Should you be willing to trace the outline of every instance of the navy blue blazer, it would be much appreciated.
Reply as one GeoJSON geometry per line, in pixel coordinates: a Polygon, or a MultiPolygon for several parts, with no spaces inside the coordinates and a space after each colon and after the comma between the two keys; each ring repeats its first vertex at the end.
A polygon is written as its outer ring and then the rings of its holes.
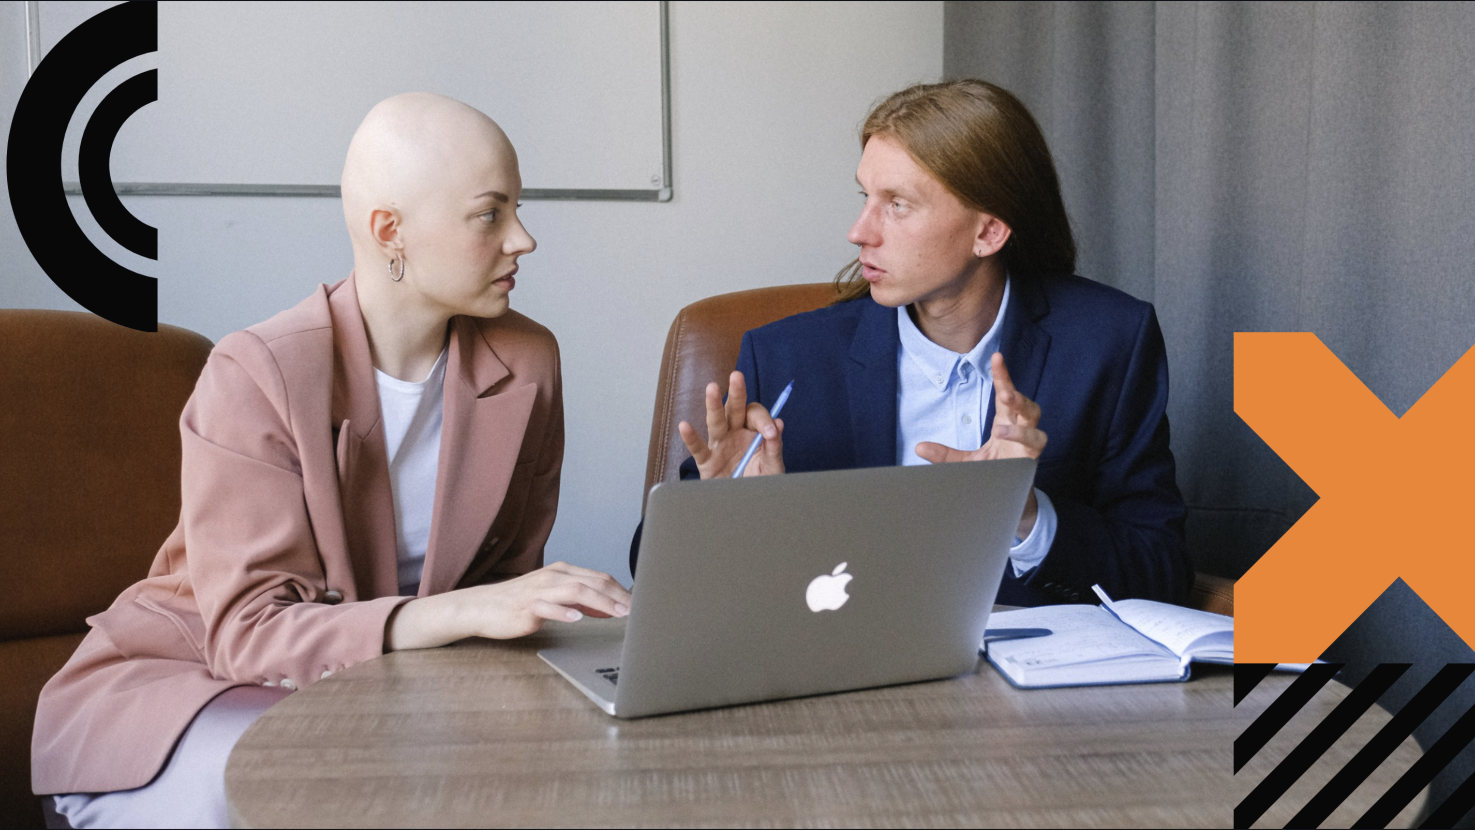
{"type": "MultiPolygon", "coordinates": [[[[1152,306],[1114,289],[1077,276],[1015,279],[1001,329],[1000,349],[1017,389],[1041,405],[1040,427],[1049,435],[1034,483],[1052,499],[1058,518],[1057,535],[1042,564],[1021,581],[1007,566],[997,602],[1025,606],[1065,602],[1095,602],[1090,586],[1097,582],[1114,598],[1144,598],[1185,603],[1192,578],[1183,543],[1184,504],[1176,484],[1167,417],[1168,371],[1163,339],[1152,306]]],[[[744,334],[737,368],[745,375],[750,397],[770,407],[788,381],[795,380],[795,390],[783,413],[785,467],[792,472],[887,466],[896,464],[898,330],[895,310],[864,298],[783,319],[744,334]]],[[[698,477],[693,459],[682,465],[682,478],[698,477]]],[[[988,436],[995,413],[991,398],[983,435],[988,436]]],[[[630,558],[633,572],[639,539],[638,531],[630,558]]]]}

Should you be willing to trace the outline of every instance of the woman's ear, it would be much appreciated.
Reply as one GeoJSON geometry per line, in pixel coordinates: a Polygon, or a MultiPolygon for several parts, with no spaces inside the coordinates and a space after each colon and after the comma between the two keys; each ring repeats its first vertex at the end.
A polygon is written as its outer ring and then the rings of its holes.
{"type": "Polygon", "coordinates": [[[974,241],[974,255],[981,259],[993,255],[1003,248],[1009,239],[1012,232],[1011,228],[1001,220],[989,214],[981,214],[981,222],[979,232],[974,241]]]}
{"type": "Polygon", "coordinates": [[[388,207],[380,206],[371,211],[369,218],[371,238],[379,249],[390,259],[397,259],[402,256],[404,246],[400,234],[401,218],[398,211],[388,207]]]}

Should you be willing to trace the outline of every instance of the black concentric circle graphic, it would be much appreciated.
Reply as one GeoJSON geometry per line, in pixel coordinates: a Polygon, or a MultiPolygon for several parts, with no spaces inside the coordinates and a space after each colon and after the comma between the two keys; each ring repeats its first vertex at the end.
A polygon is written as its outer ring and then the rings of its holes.
{"type": "MultiPolygon", "coordinates": [[[[134,57],[157,51],[157,3],[146,0],[114,6],[90,18],[62,38],[37,67],[21,95],[11,125],[6,162],[10,198],[17,225],[26,244],[49,278],[76,302],[105,319],[140,331],[157,331],[157,280],[114,262],[94,246],[77,223],[68,204],[61,179],[63,141],[69,123],[84,95],[109,71],[134,57]]],[[[133,216],[114,193],[109,156],[120,127],[135,111],[158,99],[158,71],[150,70],[125,81],[104,99],[84,129],[79,156],[79,176],[85,202],[104,231],[126,249],[150,259],[158,259],[157,230],[133,216]]]]}

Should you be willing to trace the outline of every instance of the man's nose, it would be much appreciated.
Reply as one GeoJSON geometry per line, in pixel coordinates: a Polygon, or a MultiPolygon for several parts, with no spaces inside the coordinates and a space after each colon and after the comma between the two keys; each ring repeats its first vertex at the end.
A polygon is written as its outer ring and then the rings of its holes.
{"type": "Polygon", "coordinates": [[[869,208],[864,208],[847,235],[847,239],[853,244],[860,245],[875,244],[874,225],[872,221],[872,214],[869,208]]]}

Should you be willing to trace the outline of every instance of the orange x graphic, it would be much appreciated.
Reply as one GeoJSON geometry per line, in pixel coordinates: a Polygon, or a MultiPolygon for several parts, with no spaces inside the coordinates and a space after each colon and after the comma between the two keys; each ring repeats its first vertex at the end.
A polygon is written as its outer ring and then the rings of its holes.
{"type": "Polygon", "coordinates": [[[1235,333],[1234,410],[1320,496],[1319,500],[1236,584],[1236,662],[1308,662],[1315,659],[1399,576],[1467,643],[1475,646],[1475,540],[1470,521],[1475,501],[1475,348],[1468,352],[1399,419],[1312,333],[1235,333]]]}

